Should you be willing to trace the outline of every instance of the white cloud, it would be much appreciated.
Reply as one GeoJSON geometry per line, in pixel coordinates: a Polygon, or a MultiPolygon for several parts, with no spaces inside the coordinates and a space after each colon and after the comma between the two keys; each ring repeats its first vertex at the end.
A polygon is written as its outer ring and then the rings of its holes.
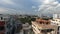
{"type": "Polygon", "coordinates": [[[15,14],[16,10],[7,8],[0,8],[0,14],[15,14]]]}
{"type": "Polygon", "coordinates": [[[32,5],[32,9],[35,9],[37,7],[33,6],[32,5]]]}
{"type": "Polygon", "coordinates": [[[29,14],[24,11],[20,10],[18,10],[7,8],[1,8],[0,6],[0,14],[29,14]]]}
{"type": "Polygon", "coordinates": [[[43,3],[44,4],[50,4],[56,1],[54,0],[44,0],[43,3]]]}
{"type": "Polygon", "coordinates": [[[4,13],[8,11],[9,10],[7,10],[4,8],[0,8],[0,13],[4,13]]]}
{"type": "Polygon", "coordinates": [[[11,0],[0,0],[0,4],[16,4],[11,0]]]}
{"type": "Polygon", "coordinates": [[[56,13],[60,13],[60,3],[56,0],[44,0],[42,3],[42,5],[40,5],[38,10],[39,12],[44,14],[45,13],[49,13],[47,14],[52,13],[50,14],[56,13]]]}

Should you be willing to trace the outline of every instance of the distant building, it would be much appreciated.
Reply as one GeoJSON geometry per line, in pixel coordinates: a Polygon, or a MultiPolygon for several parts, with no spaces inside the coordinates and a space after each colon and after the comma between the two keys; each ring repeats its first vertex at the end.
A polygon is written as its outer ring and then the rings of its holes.
{"type": "Polygon", "coordinates": [[[16,33],[20,34],[20,29],[21,31],[22,26],[21,22],[14,17],[15,16],[5,15],[0,15],[0,34],[16,34],[16,33]]]}
{"type": "Polygon", "coordinates": [[[53,19],[55,19],[60,18],[60,14],[53,14],[53,19]]]}
{"type": "Polygon", "coordinates": [[[53,14],[53,19],[56,18],[57,18],[57,14],[53,14]]]}
{"type": "Polygon", "coordinates": [[[9,17],[8,15],[0,15],[0,34],[6,34],[6,22],[8,21],[9,17]]]}
{"type": "Polygon", "coordinates": [[[10,17],[10,15],[0,15],[0,20],[8,21],[10,17]]]}
{"type": "Polygon", "coordinates": [[[52,25],[50,21],[49,20],[37,19],[35,20],[37,21],[32,21],[32,28],[35,34],[57,34],[57,25],[52,25]]]}

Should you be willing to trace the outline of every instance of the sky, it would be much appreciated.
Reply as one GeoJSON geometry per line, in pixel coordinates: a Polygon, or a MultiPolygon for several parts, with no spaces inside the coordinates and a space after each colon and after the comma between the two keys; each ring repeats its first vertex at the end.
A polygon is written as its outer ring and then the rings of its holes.
{"type": "Polygon", "coordinates": [[[36,15],[45,14],[49,14],[60,13],[60,0],[0,0],[0,14],[25,14],[36,15]]]}

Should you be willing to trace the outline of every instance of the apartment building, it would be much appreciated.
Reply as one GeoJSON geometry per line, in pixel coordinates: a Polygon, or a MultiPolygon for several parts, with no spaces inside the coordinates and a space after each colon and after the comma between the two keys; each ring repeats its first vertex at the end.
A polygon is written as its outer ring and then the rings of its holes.
{"type": "Polygon", "coordinates": [[[32,21],[32,28],[35,34],[57,34],[57,25],[52,25],[50,21],[49,20],[39,19],[41,18],[37,19],[34,21],[32,21]]]}
{"type": "Polygon", "coordinates": [[[60,34],[60,14],[53,14],[53,19],[49,21],[51,21],[51,24],[59,26],[58,27],[58,34],[60,34]]]}
{"type": "Polygon", "coordinates": [[[60,19],[52,19],[54,20],[50,20],[52,25],[57,25],[58,27],[58,34],[60,34],[60,19]]]}

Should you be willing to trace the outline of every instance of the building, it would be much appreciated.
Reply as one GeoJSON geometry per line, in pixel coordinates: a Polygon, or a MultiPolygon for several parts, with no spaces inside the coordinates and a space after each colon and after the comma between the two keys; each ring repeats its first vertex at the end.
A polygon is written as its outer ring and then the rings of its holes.
{"type": "Polygon", "coordinates": [[[0,15],[0,34],[6,34],[6,22],[7,22],[9,17],[5,15],[0,15]]]}
{"type": "Polygon", "coordinates": [[[60,18],[60,14],[53,14],[53,19],[55,19],[60,18]]]}
{"type": "Polygon", "coordinates": [[[16,33],[20,34],[20,30],[22,29],[22,23],[18,20],[16,19],[19,17],[16,17],[8,15],[0,15],[0,34],[18,34],[16,33]]]}
{"type": "Polygon", "coordinates": [[[53,14],[53,19],[57,18],[59,16],[57,14],[53,14]]]}
{"type": "Polygon", "coordinates": [[[31,30],[29,29],[31,29],[31,25],[27,24],[29,23],[24,23],[26,24],[23,24],[23,28],[22,31],[23,29],[23,34],[30,34],[31,30]]]}
{"type": "Polygon", "coordinates": [[[60,14],[53,14],[53,19],[49,21],[51,21],[51,24],[59,26],[58,27],[58,34],[60,34],[60,14]]]}
{"type": "Polygon", "coordinates": [[[8,21],[10,17],[10,16],[11,15],[0,15],[0,22],[1,20],[8,21]]]}
{"type": "Polygon", "coordinates": [[[5,28],[5,21],[1,20],[0,23],[0,34],[5,34],[6,29],[5,28]]]}
{"type": "Polygon", "coordinates": [[[58,27],[58,34],[60,34],[60,19],[54,19],[49,21],[51,21],[51,24],[59,26],[58,27]]]}
{"type": "Polygon", "coordinates": [[[34,21],[32,21],[32,28],[35,34],[57,34],[57,25],[52,25],[50,21],[48,20],[44,20],[39,18],[34,21]]]}
{"type": "Polygon", "coordinates": [[[14,16],[10,16],[10,17],[6,25],[6,34],[20,34],[20,30],[22,29],[22,24],[17,18],[19,17],[14,16]]]}
{"type": "Polygon", "coordinates": [[[50,23],[56,25],[60,26],[60,19],[54,19],[50,20],[52,22],[50,23]]]}

